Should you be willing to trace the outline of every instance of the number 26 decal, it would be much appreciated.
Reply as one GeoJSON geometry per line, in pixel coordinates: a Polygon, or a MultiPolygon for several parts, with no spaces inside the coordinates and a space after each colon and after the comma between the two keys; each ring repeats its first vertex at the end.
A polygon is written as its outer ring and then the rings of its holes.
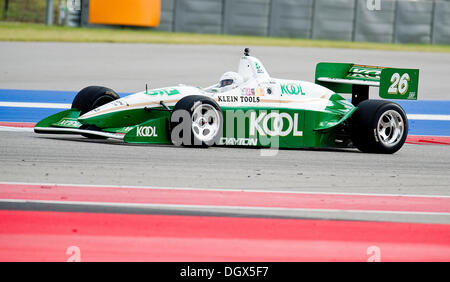
{"type": "Polygon", "coordinates": [[[391,78],[390,81],[392,83],[388,90],[389,95],[390,94],[394,94],[394,95],[399,93],[402,95],[406,94],[408,90],[409,86],[410,77],[408,73],[404,73],[401,77],[399,73],[394,73],[391,78]]]}

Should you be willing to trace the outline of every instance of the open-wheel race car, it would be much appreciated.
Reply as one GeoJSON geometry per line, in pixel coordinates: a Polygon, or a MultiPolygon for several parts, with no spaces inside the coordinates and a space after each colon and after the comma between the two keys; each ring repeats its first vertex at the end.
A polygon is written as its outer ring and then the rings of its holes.
{"type": "Polygon", "coordinates": [[[106,87],[90,86],[83,89],[74,98],[71,109],[54,114],[38,122],[33,130],[37,133],[48,133],[79,134],[89,138],[116,138],[131,143],[166,144],[206,147],[214,145],[290,148],[329,147],[355,147],[363,152],[394,153],[402,147],[408,134],[408,122],[405,112],[399,105],[388,100],[369,100],[369,86],[379,87],[379,97],[386,99],[417,99],[419,70],[391,68],[343,63],[320,63],[316,65],[315,82],[272,78],[258,59],[249,55],[247,47],[239,61],[238,72],[225,72],[218,83],[206,88],[181,85],[143,91],[120,98],[116,92],[106,87]],[[351,94],[351,100],[344,98],[342,94],[351,94]]]}

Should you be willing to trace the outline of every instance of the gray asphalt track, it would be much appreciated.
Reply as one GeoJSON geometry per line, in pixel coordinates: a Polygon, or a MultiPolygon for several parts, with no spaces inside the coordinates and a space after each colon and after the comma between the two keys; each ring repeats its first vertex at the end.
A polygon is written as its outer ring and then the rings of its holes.
{"type": "MultiPolygon", "coordinates": [[[[0,181],[6,182],[131,185],[160,187],[182,187],[247,189],[347,193],[399,194],[404,195],[439,195],[450,196],[450,146],[406,145],[395,155],[362,154],[355,150],[281,150],[273,157],[263,157],[259,149],[251,149],[216,147],[207,149],[196,149],[171,146],[131,145],[112,140],[94,141],[79,137],[34,134],[29,132],[0,132],[0,181]]],[[[159,87],[181,83],[205,86],[215,83],[222,73],[228,70],[235,70],[244,46],[197,46],[122,44],[18,43],[0,43],[0,88],[29,89],[78,90],[88,85],[106,85],[120,92],[135,92],[143,89],[145,83],[150,83],[151,87],[159,87]]],[[[273,77],[313,80],[315,64],[320,61],[335,61],[417,68],[421,69],[419,97],[423,99],[448,99],[443,86],[450,70],[450,54],[301,48],[252,47],[253,54],[261,59],[273,77]]],[[[354,214],[316,214],[297,212],[295,216],[345,219],[388,220],[450,223],[449,216],[386,215],[354,214]]],[[[291,216],[282,213],[278,216],[291,216]]]]}
{"type": "MultiPolygon", "coordinates": [[[[257,190],[379,194],[450,196],[448,167],[450,163],[450,146],[429,146],[407,145],[395,155],[364,154],[352,149],[332,150],[279,150],[275,156],[267,157],[261,155],[261,150],[220,147],[201,149],[155,145],[132,145],[112,140],[95,141],[73,136],[40,135],[24,132],[0,132],[0,154],[2,158],[0,165],[1,182],[81,184],[194,188],[257,190]]],[[[0,208],[16,209],[106,212],[168,214],[187,214],[259,216],[359,220],[371,220],[436,223],[450,223],[450,214],[389,213],[341,211],[337,212],[288,209],[284,210],[203,208],[161,207],[140,208],[92,206],[23,203],[15,204],[0,203],[0,208]]]]}
{"type": "Polygon", "coordinates": [[[364,154],[352,149],[321,150],[317,149],[301,150],[279,150],[275,156],[261,156],[261,149],[217,147],[201,149],[171,146],[126,144],[113,140],[98,141],[76,136],[38,135],[33,133],[11,132],[0,132],[0,154],[2,158],[0,165],[1,181],[48,183],[126,185],[165,187],[221,188],[240,189],[260,189],[294,191],[321,192],[370,193],[416,195],[450,195],[449,182],[450,146],[429,146],[405,145],[398,153],[391,155],[364,154]]]}

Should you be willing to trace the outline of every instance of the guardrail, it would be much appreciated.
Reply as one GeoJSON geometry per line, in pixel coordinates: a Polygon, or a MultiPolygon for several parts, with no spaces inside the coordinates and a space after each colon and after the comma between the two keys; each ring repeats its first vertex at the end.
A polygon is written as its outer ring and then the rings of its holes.
{"type": "MultiPolygon", "coordinates": [[[[161,18],[158,30],[177,32],[254,35],[265,36],[320,39],[393,43],[450,44],[450,1],[446,0],[161,0],[161,18]]],[[[82,21],[82,26],[92,26],[88,20],[89,0],[83,0],[82,21]]]]}

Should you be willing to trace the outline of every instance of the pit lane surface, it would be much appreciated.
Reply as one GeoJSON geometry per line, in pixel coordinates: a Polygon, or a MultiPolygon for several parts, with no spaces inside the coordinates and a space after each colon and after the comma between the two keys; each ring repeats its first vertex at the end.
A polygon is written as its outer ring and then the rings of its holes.
{"type": "MultiPolygon", "coordinates": [[[[199,189],[200,196],[207,190],[277,192],[289,193],[302,192],[309,196],[318,194],[325,203],[337,195],[362,198],[344,199],[344,203],[360,203],[360,208],[322,205],[311,207],[280,209],[264,206],[253,208],[238,206],[184,203],[173,206],[161,203],[151,206],[122,206],[113,201],[106,204],[95,200],[89,205],[84,202],[63,200],[74,195],[58,194],[58,200],[3,197],[0,206],[5,210],[27,210],[29,214],[22,214],[6,213],[1,222],[7,226],[16,219],[36,218],[44,223],[57,222],[58,213],[71,212],[75,221],[91,222],[97,212],[110,213],[157,215],[207,215],[211,217],[260,217],[300,219],[327,219],[344,221],[339,230],[333,220],[323,229],[330,237],[325,236],[315,245],[304,238],[297,237],[300,245],[288,252],[289,244],[283,247],[279,257],[271,259],[314,260],[358,260],[366,258],[365,253],[371,242],[388,243],[388,250],[396,250],[390,260],[414,259],[445,260],[449,258],[448,237],[436,237],[435,234],[448,234],[449,215],[448,211],[450,152],[450,146],[423,146],[407,144],[395,155],[362,154],[354,150],[280,150],[272,157],[262,156],[259,149],[217,147],[204,150],[169,146],[132,145],[112,140],[94,141],[72,136],[38,135],[25,131],[12,131],[0,131],[0,182],[12,186],[21,183],[35,183],[45,191],[52,184],[92,185],[90,189],[98,189],[98,185],[130,188],[136,186],[146,189],[165,188],[184,188],[199,189]],[[353,220],[393,222],[414,225],[394,226],[387,242],[374,235],[380,233],[379,227],[368,227],[360,235],[370,238],[358,247],[357,255],[342,256],[342,250],[350,248],[348,242],[356,239],[350,234],[355,226],[353,220]],[[404,230],[424,230],[422,223],[438,223],[443,229],[420,233],[420,238],[439,238],[435,241],[402,242],[391,238],[402,236],[404,230]],[[411,201],[405,210],[394,204],[399,195],[404,197],[417,195],[420,201],[433,200],[421,209],[415,209],[417,202],[411,201]],[[383,211],[370,205],[376,195],[386,196],[383,211]],[[324,243],[333,241],[332,232],[337,232],[344,244],[330,245],[324,243]],[[427,256],[427,249],[434,244],[440,246],[427,256]],[[297,256],[302,253],[310,254],[315,251],[318,256],[297,256]],[[405,252],[415,242],[412,253],[405,252]],[[47,217],[41,212],[54,212],[47,217]]],[[[144,84],[149,82],[151,88],[183,83],[204,86],[214,83],[224,71],[235,70],[242,47],[109,44],[0,43],[0,88],[75,90],[94,84],[109,86],[119,91],[131,92],[142,90],[144,84]]],[[[444,81],[450,62],[448,54],[295,48],[254,47],[253,54],[261,59],[273,77],[313,80],[314,65],[319,61],[342,61],[390,66],[421,68],[419,99],[448,99],[439,81],[444,81]]],[[[28,235],[19,235],[19,231],[6,228],[1,230],[13,232],[17,245],[11,246],[11,233],[0,234],[0,244],[3,250],[29,250],[31,238],[36,238],[47,252],[36,250],[51,260],[57,260],[47,246],[58,232],[48,237],[25,230],[28,235]]],[[[238,249],[251,245],[248,256],[226,256],[228,260],[268,258],[257,252],[259,245],[246,240],[235,246],[231,234],[227,245],[238,249]]],[[[224,249],[210,247],[200,259],[213,261],[211,254],[221,252],[225,255],[224,249]]],[[[266,242],[290,242],[286,234],[265,237],[266,242]]],[[[96,249],[107,233],[98,232],[97,244],[82,249],[96,249]]],[[[161,218],[152,218],[135,224],[160,224],[161,218]]],[[[187,260],[194,250],[186,250],[178,259],[187,260]]],[[[226,228],[235,228],[245,223],[234,220],[226,228]]],[[[139,256],[121,258],[151,260],[154,256],[139,256]]],[[[76,244],[76,235],[61,245],[76,244]]],[[[115,245],[119,242],[112,240],[104,249],[115,245]]],[[[247,231],[242,236],[249,238],[253,232],[247,231]]],[[[27,256],[32,260],[41,260],[46,258],[27,256]]],[[[137,230],[131,231],[123,236],[133,236],[137,230]]],[[[192,227],[175,231],[182,234],[192,227]]],[[[152,247],[160,245],[160,241],[151,243],[152,247]]],[[[41,193],[30,191],[33,197],[41,193]]],[[[121,220],[111,219],[117,225],[121,220]]],[[[16,260],[27,258],[19,255],[16,260]]]]}

